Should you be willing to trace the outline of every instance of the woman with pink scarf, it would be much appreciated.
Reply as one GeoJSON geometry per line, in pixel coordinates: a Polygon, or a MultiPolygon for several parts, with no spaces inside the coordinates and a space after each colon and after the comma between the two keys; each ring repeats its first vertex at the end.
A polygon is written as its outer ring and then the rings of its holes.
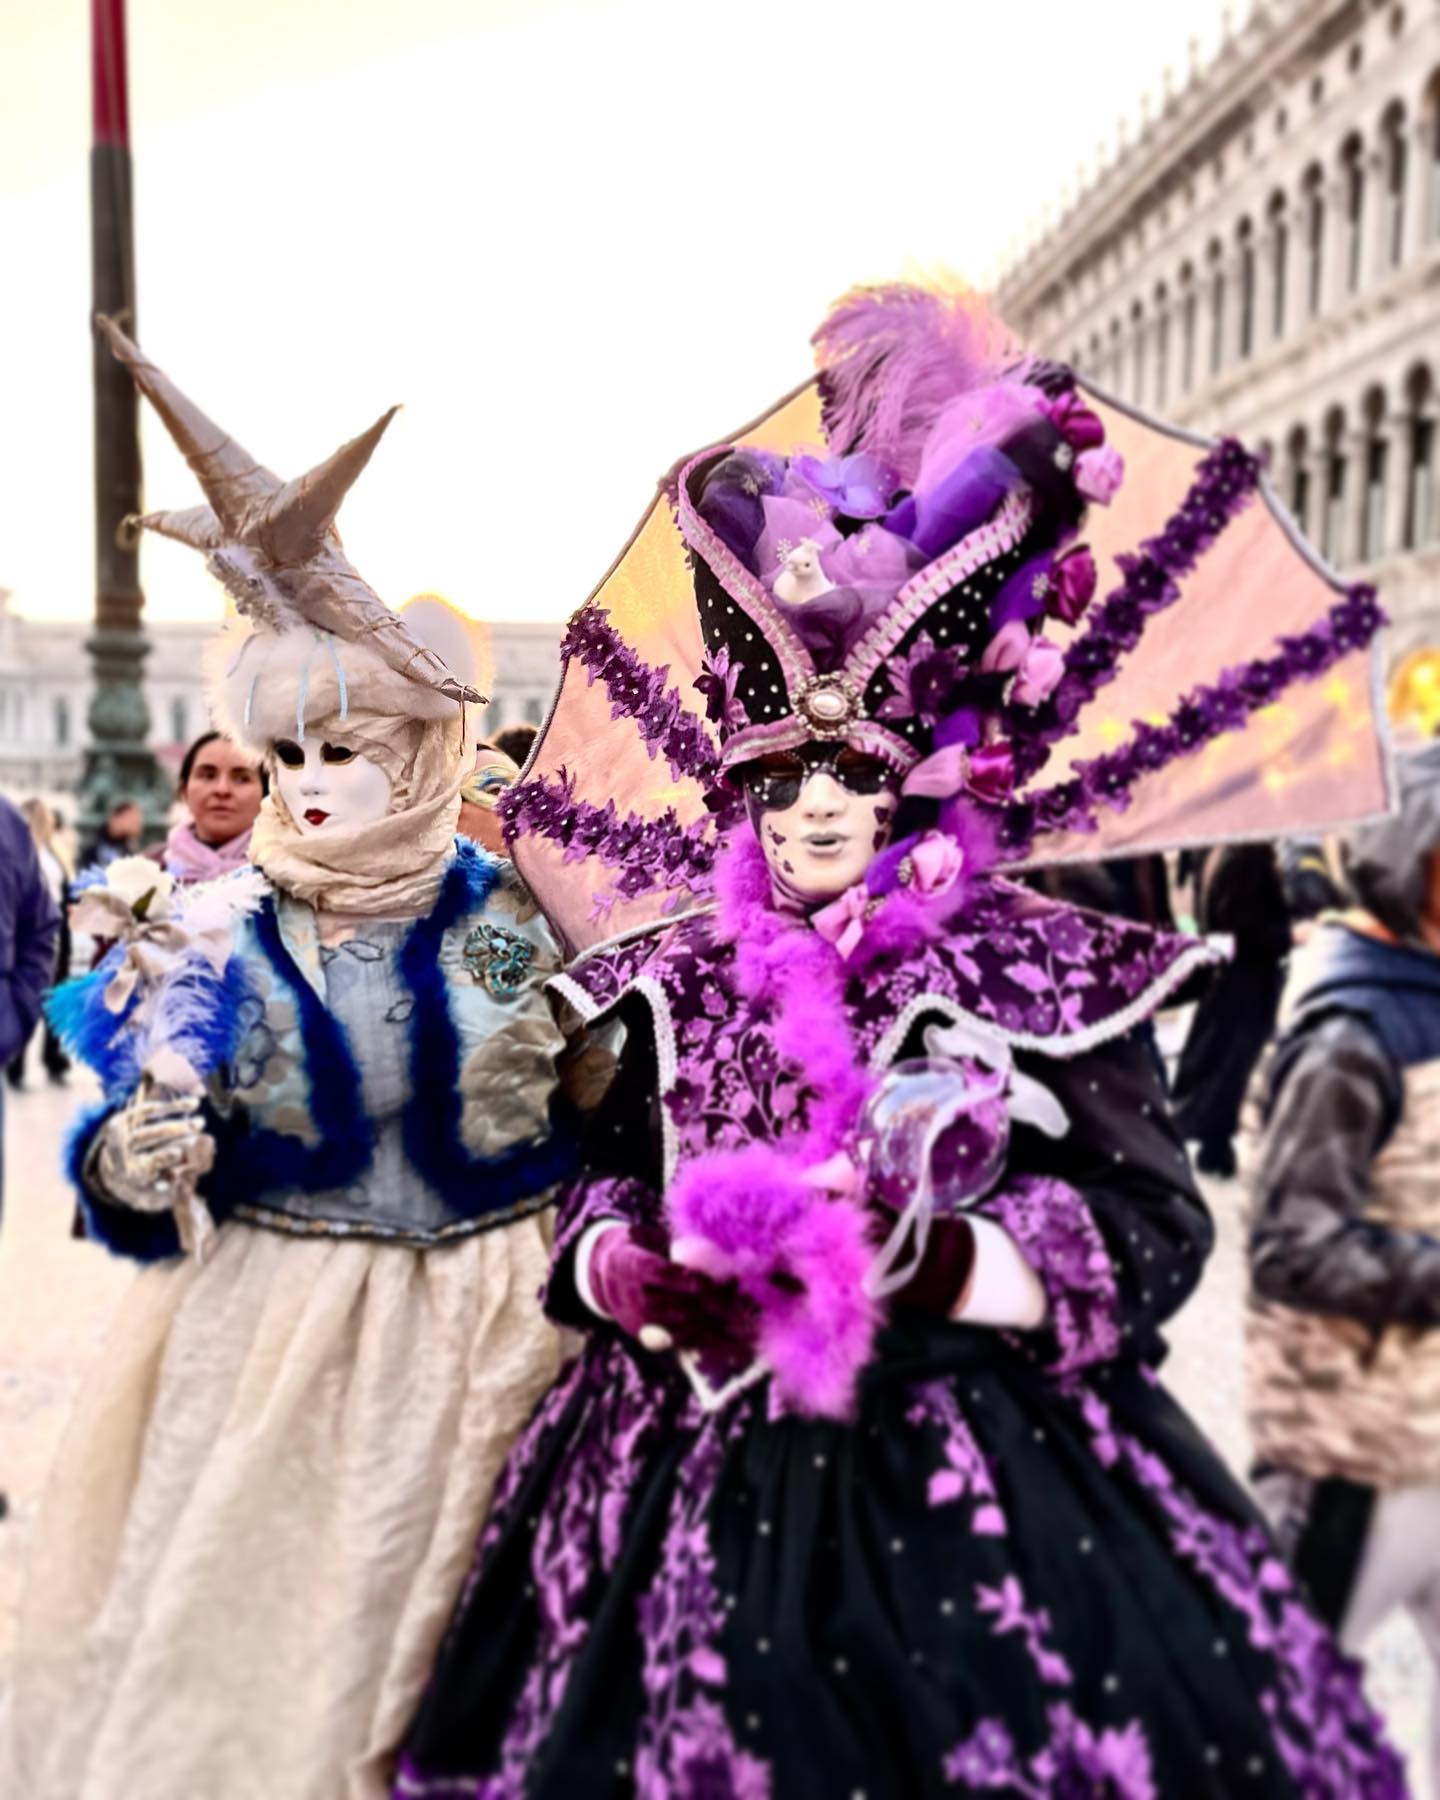
{"type": "Polygon", "coordinates": [[[189,816],[172,827],[164,844],[151,853],[178,882],[188,884],[216,878],[242,866],[248,859],[251,832],[266,790],[265,778],[255,759],[214,729],[198,737],[187,750],[179,774],[177,793],[189,816]]]}

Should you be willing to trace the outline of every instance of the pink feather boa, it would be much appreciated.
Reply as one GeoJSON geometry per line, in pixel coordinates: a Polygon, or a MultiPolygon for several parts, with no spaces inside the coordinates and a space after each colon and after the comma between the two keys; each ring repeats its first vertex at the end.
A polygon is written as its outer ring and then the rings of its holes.
{"type": "Polygon", "coordinates": [[[769,1005],[778,1054],[804,1069],[814,1098],[807,1128],[782,1144],[756,1144],[698,1157],[685,1166],[667,1192],[666,1209],[678,1259],[720,1278],[733,1278],[760,1310],[759,1347],[782,1400],[807,1415],[844,1418],[853,1413],[858,1376],[871,1354],[881,1311],[863,1283],[874,1254],[867,1215],[852,1199],[829,1192],[807,1174],[844,1148],[871,1083],[856,1058],[843,1003],[846,970],[835,950],[802,921],[776,911],[764,853],[747,825],[736,830],[716,866],[717,935],[736,946],[738,988],[749,1000],[769,1005]]]}

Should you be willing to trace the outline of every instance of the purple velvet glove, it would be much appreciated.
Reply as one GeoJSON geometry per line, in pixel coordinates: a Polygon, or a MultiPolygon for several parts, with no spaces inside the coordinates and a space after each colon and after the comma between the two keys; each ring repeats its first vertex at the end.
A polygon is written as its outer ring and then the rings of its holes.
{"type": "Polygon", "coordinates": [[[720,1283],[698,1271],[686,1269],[656,1249],[647,1247],[633,1227],[617,1227],[601,1234],[592,1245],[588,1268],[588,1283],[597,1305],[626,1333],[639,1339],[646,1328],[663,1330],[673,1347],[746,1362],[754,1354],[759,1310],[730,1282],[720,1283]]]}
{"type": "MultiPolygon", "coordinates": [[[[950,1317],[967,1291],[975,1263],[975,1233],[965,1216],[932,1217],[924,1255],[918,1268],[905,1284],[890,1296],[891,1304],[910,1307],[944,1317],[950,1317]]],[[[899,1258],[902,1265],[914,1253],[908,1239],[899,1258]]]]}

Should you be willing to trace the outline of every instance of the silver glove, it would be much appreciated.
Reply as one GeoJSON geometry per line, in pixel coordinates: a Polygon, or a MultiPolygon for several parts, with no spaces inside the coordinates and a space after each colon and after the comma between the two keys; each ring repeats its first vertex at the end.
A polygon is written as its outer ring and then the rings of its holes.
{"type": "Polygon", "coordinates": [[[91,1166],[105,1197],[143,1212],[166,1212],[193,1189],[195,1181],[214,1166],[215,1146],[200,1117],[200,1096],[151,1097],[142,1090],[102,1127],[91,1166]]]}

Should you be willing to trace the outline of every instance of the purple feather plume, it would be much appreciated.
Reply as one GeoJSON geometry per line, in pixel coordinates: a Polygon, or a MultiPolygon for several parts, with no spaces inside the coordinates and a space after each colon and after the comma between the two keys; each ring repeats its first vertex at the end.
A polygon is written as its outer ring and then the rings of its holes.
{"type": "Polygon", "coordinates": [[[944,295],[902,284],[856,289],[839,303],[812,339],[819,357],[823,424],[831,449],[845,455],[862,449],[891,464],[908,487],[916,481],[925,440],[940,411],[965,390],[1008,374],[1020,375],[1013,341],[976,295],[944,295]]]}

